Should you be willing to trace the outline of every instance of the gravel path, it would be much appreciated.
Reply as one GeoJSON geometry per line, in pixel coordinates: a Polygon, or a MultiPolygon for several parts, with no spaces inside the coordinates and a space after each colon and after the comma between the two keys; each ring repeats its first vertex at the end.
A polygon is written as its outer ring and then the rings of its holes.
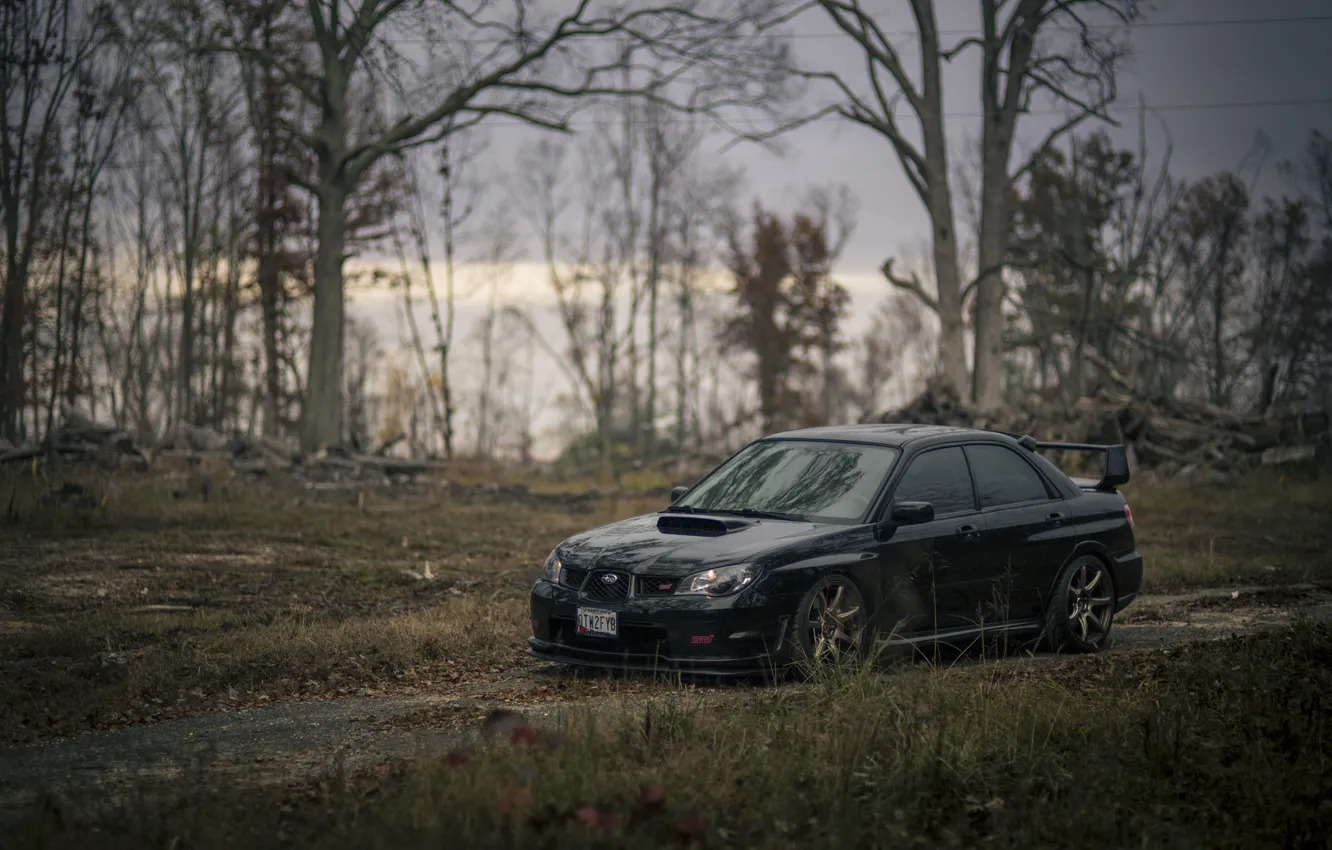
{"type": "MultiPolygon", "coordinates": [[[[283,782],[323,775],[380,761],[447,751],[475,731],[482,716],[503,704],[537,718],[571,710],[586,711],[596,706],[594,700],[556,702],[537,689],[557,677],[558,667],[530,662],[507,683],[506,700],[474,695],[359,698],[280,704],[127,728],[0,750],[0,826],[34,804],[43,790],[63,799],[100,809],[128,802],[152,788],[195,785],[205,780],[214,787],[236,784],[283,782]],[[530,688],[531,700],[522,696],[530,688]]],[[[1175,596],[1144,596],[1116,621],[1113,652],[1143,651],[1281,626],[1296,617],[1332,619],[1332,594],[1309,586],[1262,591],[1219,589],[1175,596]]],[[[1039,663],[1045,655],[1016,662],[1039,663]]]]}

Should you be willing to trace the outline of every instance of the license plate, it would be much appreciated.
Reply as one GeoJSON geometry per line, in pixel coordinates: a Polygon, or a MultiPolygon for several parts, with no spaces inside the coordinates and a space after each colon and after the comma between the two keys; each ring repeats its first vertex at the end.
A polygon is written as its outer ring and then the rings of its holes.
{"type": "Polygon", "coordinates": [[[618,633],[617,612],[610,610],[582,608],[577,608],[577,634],[583,634],[608,637],[616,637],[618,633]]]}

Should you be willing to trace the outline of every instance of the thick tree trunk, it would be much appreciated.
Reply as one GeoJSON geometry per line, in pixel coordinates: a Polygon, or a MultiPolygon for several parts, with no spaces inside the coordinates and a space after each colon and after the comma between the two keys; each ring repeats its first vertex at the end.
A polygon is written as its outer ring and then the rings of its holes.
{"type": "MultiPolygon", "coordinates": [[[[0,436],[18,444],[23,438],[22,410],[25,396],[24,362],[24,336],[28,270],[28,259],[31,255],[32,233],[28,232],[27,245],[21,243],[20,212],[20,197],[17,191],[6,194],[4,207],[5,251],[5,277],[3,303],[0,307],[0,436]]],[[[30,203],[29,219],[39,211],[30,203]]]]}
{"type": "Polygon", "coordinates": [[[1004,353],[1003,344],[1004,325],[1003,304],[1005,285],[1002,271],[1010,226],[1010,187],[1009,162],[1012,144],[1012,120],[1005,116],[997,116],[989,122],[999,126],[987,127],[982,139],[983,146],[981,215],[978,251],[978,268],[980,272],[975,293],[972,400],[982,410],[994,410],[1003,404],[1004,353]]]}
{"type": "Polygon", "coordinates": [[[962,307],[962,288],[957,237],[950,184],[949,161],[943,114],[942,58],[939,47],[937,27],[932,2],[923,5],[918,17],[921,24],[921,61],[922,77],[920,117],[925,166],[923,196],[931,220],[933,257],[937,291],[936,307],[940,323],[939,351],[944,382],[961,399],[965,394],[968,373],[966,360],[965,329],[962,307]]]}
{"type": "Polygon", "coordinates": [[[274,258],[270,256],[261,260],[260,281],[262,309],[262,328],[265,372],[263,402],[263,412],[261,430],[264,436],[271,437],[279,436],[281,429],[279,414],[279,398],[281,391],[281,366],[278,342],[278,290],[279,280],[274,258]]]}
{"type": "MultiPolygon", "coordinates": [[[[10,249],[7,253],[10,259],[4,290],[3,307],[0,311],[0,435],[16,443],[21,441],[21,412],[24,396],[23,358],[24,351],[23,338],[26,273],[19,267],[14,249],[18,241],[16,237],[7,241],[10,249]]],[[[17,217],[7,224],[17,231],[17,217]]]]}
{"type": "Polygon", "coordinates": [[[318,201],[317,247],[314,268],[314,304],[305,401],[302,408],[300,435],[303,452],[315,452],[323,446],[340,444],[343,432],[343,377],[345,301],[342,275],[346,235],[346,191],[326,180],[321,186],[318,201]]]}
{"type": "Polygon", "coordinates": [[[957,240],[952,224],[951,201],[945,200],[946,214],[936,219],[933,229],[933,256],[938,294],[938,313],[940,324],[939,352],[943,382],[961,398],[965,397],[968,375],[966,356],[965,324],[962,308],[961,287],[957,240]]]}
{"type": "Polygon", "coordinates": [[[984,270],[976,287],[974,321],[974,367],[972,389],[973,402],[982,409],[991,410],[1000,407],[1003,401],[1003,339],[1004,323],[1003,310],[1004,282],[998,266],[1003,261],[1005,229],[1000,222],[1004,215],[1003,210],[988,206],[983,210],[979,249],[979,267],[984,270]]]}

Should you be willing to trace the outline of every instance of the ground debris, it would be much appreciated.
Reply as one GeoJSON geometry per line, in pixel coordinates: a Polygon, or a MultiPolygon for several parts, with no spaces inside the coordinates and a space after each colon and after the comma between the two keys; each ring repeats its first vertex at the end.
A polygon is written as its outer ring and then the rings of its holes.
{"type": "Polygon", "coordinates": [[[1315,465],[1332,470],[1332,421],[1326,411],[1306,407],[1270,408],[1261,414],[1242,415],[1202,402],[1145,398],[1126,389],[1102,388],[1066,407],[1038,397],[994,411],[982,411],[966,404],[944,386],[932,386],[904,407],[874,416],[872,421],[941,425],[990,429],[1017,434],[1028,434],[1042,440],[1127,445],[1134,466],[1160,475],[1227,483],[1229,474],[1263,466],[1315,465]]]}

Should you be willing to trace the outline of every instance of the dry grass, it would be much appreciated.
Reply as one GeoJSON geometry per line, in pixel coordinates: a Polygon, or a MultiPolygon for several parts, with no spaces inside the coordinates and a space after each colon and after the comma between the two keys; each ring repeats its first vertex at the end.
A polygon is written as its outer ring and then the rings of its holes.
{"type": "MultiPolygon", "coordinates": [[[[285,789],[219,792],[201,775],[196,792],[170,805],[145,800],[89,831],[76,812],[40,811],[5,839],[7,847],[653,847],[689,845],[830,848],[899,846],[1326,847],[1332,824],[1332,729],[1325,706],[1332,686],[1332,629],[1302,624],[1289,632],[1163,652],[1052,660],[1040,665],[1006,663],[826,674],[807,686],[706,693],[655,685],[652,708],[608,698],[596,714],[571,717],[557,746],[499,747],[285,789]]],[[[524,645],[528,583],[548,549],[574,530],[652,508],[652,501],[601,505],[586,515],[526,507],[452,504],[430,489],[405,497],[311,494],[280,483],[219,491],[205,504],[186,480],[90,481],[108,497],[90,509],[51,508],[27,493],[14,501],[23,520],[0,531],[0,740],[27,740],[277,700],[446,688],[510,669],[524,645]]],[[[1152,591],[1216,583],[1327,581],[1332,484],[1259,478],[1234,489],[1129,489],[1152,591]]],[[[456,724],[460,718],[422,716],[414,724],[456,724]]]]}
{"type": "MultiPolygon", "coordinates": [[[[282,480],[217,487],[203,502],[196,476],[84,479],[96,506],[68,508],[43,504],[26,474],[0,483],[0,498],[13,503],[20,518],[0,529],[0,742],[28,741],[271,701],[432,689],[501,675],[520,659],[527,631],[526,594],[538,566],[559,539],[589,526],[655,508],[660,499],[598,504],[582,514],[523,505],[470,505],[449,502],[440,488],[427,487],[396,497],[382,491],[313,493],[282,480]]],[[[1130,489],[1150,592],[1200,585],[1248,582],[1332,581],[1326,555],[1332,532],[1332,483],[1259,478],[1233,489],[1130,489]]]]}
{"type": "MultiPolygon", "coordinates": [[[[925,846],[1232,847],[1324,847],[1332,828],[1332,725],[1323,706],[1332,683],[1332,627],[1304,625],[1283,633],[1148,655],[1072,659],[1038,667],[1009,664],[910,670],[887,676],[865,671],[830,675],[806,687],[758,692],[719,702],[680,694],[644,708],[614,710],[565,723],[560,743],[508,744],[290,790],[192,798],[179,808],[140,810],[104,825],[95,835],[100,846],[405,848],[466,847],[678,847],[684,844],[743,847],[821,848],[925,846]]],[[[57,830],[54,811],[46,811],[17,831],[15,846],[87,846],[84,828],[57,830]]]]}
{"type": "Polygon", "coordinates": [[[1272,474],[1259,474],[1230,487],[1130,486],[1125,491],[1135,516],[1137,538],[1145,559],[1145,591],[1151,593],[1187,588],[1247,584],[1332,583],[1332,479],[1291,479],[1272,474]]]}
{"type": "Polygon", "coordinates": [[[581,513],[512,505],[453,504],[432,488],[398,498],[371,490],[362,502],[348,493],[313,494],[288,484],[234,486],[204,502],[187,479],[131,478],[86,482],[87,488],[108,494],[94,509],[64,508],[29,500],[22,520],[0,531],[0,741],[24,741],[273,700],[408,690],[482,678],[519,657],[527,631],[526,593],[547,552],[563,537],[597,523],[649,509],[648,501],[608,502],[581,513]]]}

